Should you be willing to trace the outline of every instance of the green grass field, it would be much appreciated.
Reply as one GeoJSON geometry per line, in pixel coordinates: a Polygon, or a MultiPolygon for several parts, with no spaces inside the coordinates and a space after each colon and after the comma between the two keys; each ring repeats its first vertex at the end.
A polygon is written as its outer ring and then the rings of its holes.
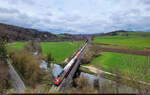
{"type": "Polygon", "coordinates": [[[63,61],[68,57],[74,53],[82,44],[84,42],[80,41],[77,41],[79,42],[72,42],[74,43],[68,42],[43,42],[41,43],[42,47],[42,50],[44,55],[48,54],[48,52],[51,52],[57,64],[58,63],[59,63],[63,61]]]}
{"type": "Polygon", "coordinates": [[[106,52],[102,52],[102,56],[100,56],[96,58],[92,61],[90,65],[92,65],[98,68],[102,68],[107,71],[110,72],[114,71],[116,70],[116,66],[118,66],[119,70],[123,72],[123,75],[127,75],[129,73],[133,75],[135,77],[142,80],[150,82],[150,75],[149,71],[150,73],[149,65],[150,67],[150,62],[149,63],[148,60],[149,57],[149,61],[150,61],[150,57],[136,55],[126,54],[118,53],[106,52]]]}
{"type": "Polygon", "coordinates": [[[8,46],[14,47],[20,50],[21,48],[22,50],[22,48],[25,44],[27,42],[18,42],[10,44],[8,46]]]}
{"type": "Polygon", "coordinates": [[[65,35],[63,34],[56,34],[57,37],[65,37],[65,35]]]}
{"type": "Polygon", "coordinates": [[[117,45],[122,46],[129,47],[129,49],[141,50],[145,48],[150,48],[150,38],[138,37],[134,37],[120,36],[105,36],[101,37],[98,37],[94,38],[94,42],[99,43],[101,43],[113,45],[117,45]]]}
{"type": "MultiPolygon", "coordinates": [[[[70,42],[65,41],[67,42],[43,42],[41,43],[42,49],[43,54],[45,55],[49,53],[50,52],[54,58],[56,63],[59,63],[63,61],[68,57],[73,54],[77,49],[78,51],[78,49],[83,43],[83,41],[77,41],[72,43],[70,42]]],[[[17,42],[15,43],[7,45],[13,47],[14,47],[18,49],[21,49],[25,44],[25,42],[17,42]]]]}

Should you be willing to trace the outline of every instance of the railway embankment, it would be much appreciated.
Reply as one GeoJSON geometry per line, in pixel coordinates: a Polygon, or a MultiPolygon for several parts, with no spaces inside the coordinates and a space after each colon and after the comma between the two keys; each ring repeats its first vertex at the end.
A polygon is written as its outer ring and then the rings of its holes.
{"type": "Polygon", "coordinates": [[[12,82],[12,85],[15,89],[17,94],[18,93],[24,92],[25,88],[26,88],[24,83],[20,77],[17,73],[14,68],[11,64],[9,60],[8,59],[9,71],[10,78],[12,82]]]}

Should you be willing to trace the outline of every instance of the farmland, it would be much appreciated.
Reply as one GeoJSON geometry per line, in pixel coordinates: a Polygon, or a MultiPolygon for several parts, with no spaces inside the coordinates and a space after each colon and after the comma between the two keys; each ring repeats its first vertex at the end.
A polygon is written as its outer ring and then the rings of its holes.
{"type": "MultiPolygon", "coordinates": [[[[84,42],[80,41],[78,41],[71,43],[73,42],[69,42],[65,41],[67,42],[43,42],[41,43],[43,55],[45,55],[49,53],[50,52],[54,58],[56,63],[59,63],[63,61],[68,57],[74,53],[82,44],[84,42]]],[[[10,44],[8,45],[14,47],[18,49],[21,49],[25,44],[25,42],[15,42],[17,43],[10,44]]]]}
{"type": "Polygon", "coordinates": [[[106,44],[119,46],[126,47],[129,49],[140,50],[142,50],[146,48],[150,48],[150,38],[139,37],[135,37],[131,36],[133,37],[128,36],[130,37],[122,36],[116,35],[118,36],[109,36],[97,37],[93,40],[95,41],[93,42],[106,44]]]}
{"type": "Polygon", "coordinates": [[[100,56],[94,59],[89,65],[92,65],[98,68],[104,69],[105,71],[112,72],[116,70],[117,67],[120,71],[121,71],[123,75],[125,75],[129,73],[133,75],[134,77],[137,76],[138,76],[137,78],[147,81],[149,81],[150,80],[150,76],[149,78],[148,75],[143,75],[143,73],[144,73],[148,74],[148,70],[150,69],[148,69],[150,62],[149,63],[150,58],[149,60],[150,57],[148,55],[147,57],[145,56],[134,55],[128,54],[117,53],[107,52],[101,52],[102,56],[100,56]],[[143,76],[140,76],[141,75],[143,76]]]}
{"type": "Polygon", "coordinates": [[[92,66],[93,66],[99,69],[102,69],[109,72],[116,73],[117,68],[118,69],[122,76],[128,76],[128,77],[132,76],[136,79],[138,80],[142,80],[148,82],[150,82],[150,73],[149,75],[150,69],[149,70],[150,60],[150,55],[149,57],[150,51],[150,33],[146,32],[116,32],[116,34],[112,36],[113,35],[107,35],[99,37],[95,37],[93,41],[93,43],[94,43],[100,46],[99,48],[100,50],[100,56],[93,58],[93,60],[87,65],[92,66]]]}
{"type": "Polygon", "coordinates": [[[53,57],[54,57],[54,58],[57,64],[58,63],[59,63],[65,60],[65,58],[69,57],[69,56],[75,52],[82,44],[82,42],[80,41],[76,42],[72,42],[74,43],[68,42],[43,42],[41,43],[42,47],[42,50],[44,55],[48,54],[48,52],[51,52],[53,57]]]}

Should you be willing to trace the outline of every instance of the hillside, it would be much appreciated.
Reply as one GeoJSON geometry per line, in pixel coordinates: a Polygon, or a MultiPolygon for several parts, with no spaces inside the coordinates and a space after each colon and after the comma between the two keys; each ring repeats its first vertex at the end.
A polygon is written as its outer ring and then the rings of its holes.
{"type": "Polygon", "coordinates": [[[0,35],[4,38],[2,39],[6,39],[11,42],[12,41],[24,41],[33,39],[37,39],[41,41],[43,41],[50,40],[56,38],[54,39],[58,38],[54,35],[50,33],[46,32],[42,32],[32,29],[24,28],[16,26],[9,25],[0,23],[0,35]]]}
{"type": "Polygon", "coordinates": [[[150,37],[150,32],[134,31],[130,31],[120,30],[116,30],[118,31],[113,31],[105,34],[105,35],[110,36],[116,36],[116,35],[120,36],[124,36],[137,37],[150,37]]]}
{"type": "Polygon", "coordinates": [[[81,40],[81,38],[78,38],[74,36],[69,34],[65,34],[64,36],[59,36],[51,33],[49,33],[53,31],[47,32],[40,31],[33,29],[26,28],[10,25],[0,23],[0,33],[1,37],[9,42],[20,41],[26,41],[35,39],[39,41],[70,41],[77,40],[81,40]]]}

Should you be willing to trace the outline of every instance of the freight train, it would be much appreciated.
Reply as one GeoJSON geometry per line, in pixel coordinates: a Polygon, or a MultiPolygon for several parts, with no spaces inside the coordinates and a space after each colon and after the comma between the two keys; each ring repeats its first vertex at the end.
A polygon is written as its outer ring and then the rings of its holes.
{"type": "Polygon", "coordinates": [[[56,77],[58,78],[55,78],[54,84],[55,86],[59,86],[61,82],[62,82],[65,77],[67,77],[72,68],[77,61],[81,53],[85,48],[88,42],[88,40],[86,40],[85,44],[75,55],[71,60],[64,68],[61,73],[56,77]]]}

